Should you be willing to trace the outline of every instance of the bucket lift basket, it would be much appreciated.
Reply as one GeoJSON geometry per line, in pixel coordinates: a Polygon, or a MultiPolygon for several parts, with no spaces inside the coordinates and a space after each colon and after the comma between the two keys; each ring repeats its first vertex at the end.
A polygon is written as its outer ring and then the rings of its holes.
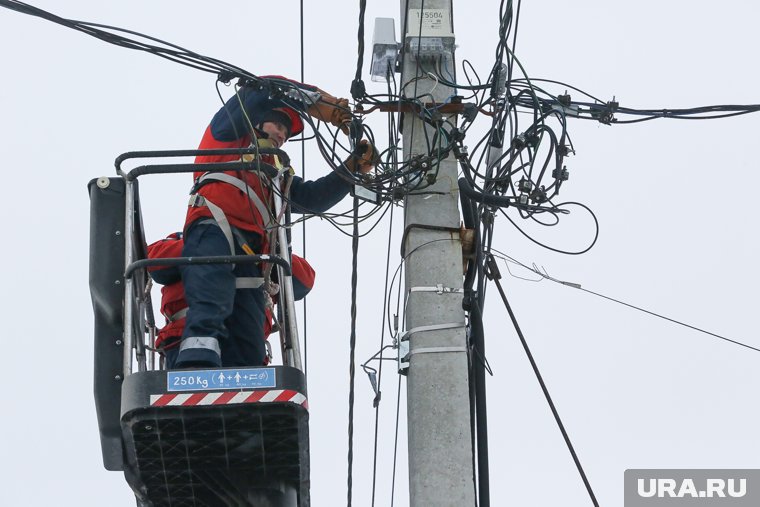
{"type": "Polygon", "coordinates": [[[302,372],[290,367],[278,367],[169,372],[141,372],[128,376],[123,385],[121,422],[125,455],[125,473],[138,499],[151,506],[175,506],[264,505],[291,506],[308,504],[308,417],[302,372]],[[235,385],[235,376],[265,379],[273,388],[223,390],[218,388],[192,391],[170,391],[171,384],[186,383],[190,379],[211,379],[221,375],[230,379],[226,384],[235,385]]]}
{"type": "Polygon", "coordinates": [[[123,472],[141,507],[177,506],[244,506],[305,507],[309,505],[308,409],[305,378],[300,370],[297,330],[286,323],[295,317],[291,301],[280,301],[280,309],[286,313],[281,334],[283,356],[290,365],[172,372],[158,369],[153,344],[155,329],[146,268],[154,264],[273,262],[277,267],[281,282],[290,283],[289,255],[285,246],[278,256],[231,256],[185,259],[147,259],[137,179],[141,175],[161,173],[191,173],[199,170],[222,171],[253,169],[258,162],[145,165],[124,174],[120,167],[126,159],[252,153],[252,150],[189,150],[165,152],[132,152],[117,158],[118,177],[94,179],[88,186],[91,202],[90,287],[95,318],[94,392],[105,469],[123,472]]]}

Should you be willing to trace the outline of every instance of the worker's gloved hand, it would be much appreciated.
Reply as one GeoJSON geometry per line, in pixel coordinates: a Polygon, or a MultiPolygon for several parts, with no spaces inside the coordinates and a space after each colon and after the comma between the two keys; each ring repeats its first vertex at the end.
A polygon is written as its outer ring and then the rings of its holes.
{"type": "Polygon", "coordinates": [[[345,165],[351,172],[365,174],[371,171],[376,166],[379,161],[379,153],[373,145],[366,140],[362,140],[348,159],[344,163],[345,165]]]}
{"type": "Polygon", "coordinates": [[[348,126],[352,118],[351,110],[347,99],[343,98],[337,98],[326,92],[320,89],[319,91],[321,99],[307,108],[307,113],[316,119],[322,121],[327,122],[339,128],[347,135],[349,131],[348,126]]]}

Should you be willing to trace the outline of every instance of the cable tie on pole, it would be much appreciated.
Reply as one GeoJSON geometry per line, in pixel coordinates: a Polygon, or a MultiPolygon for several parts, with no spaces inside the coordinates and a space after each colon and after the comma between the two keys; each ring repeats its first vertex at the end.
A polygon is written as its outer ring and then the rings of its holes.
{"type": "Polygon", "coordinates": [[[401,337],[401,341],[408,341],[410,336],[419,332],[423,332],[457,328],[464,327],[467,325],[463,322],[454,322],[456,323],[451,323],[435,324],[423,326],[419,326],[406,331],[401,337]]]}
{"type": "Polygon", "coordinates": [[[442,353],[447,353],[468,352],[467,347],[462,346],[460,347],[425,347],[416,349],[412,349],[407,355],[407,357],[417,354],[442,353]]]}

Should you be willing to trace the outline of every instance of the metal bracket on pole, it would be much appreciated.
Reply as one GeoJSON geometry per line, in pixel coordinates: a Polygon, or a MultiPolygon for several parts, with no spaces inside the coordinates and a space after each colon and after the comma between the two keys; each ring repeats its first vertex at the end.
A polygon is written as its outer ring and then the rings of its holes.
{"type": "Polygon", "coordinates": [[[438,284],[435,286],[425,286],[413,287],[409,289],[409,293],[418,292],[434,292],[440,295],[447,293],[464,293],[464,288],[456,288],[446,287],[442,284],[438,284]]]}
{"type": "Polygon", "coordinates": [[[466,327],[464,322],[457,322],[455,323],[448,323],[419,326],[411,329],[407,331],[400,337],[398,349],[398,370],[399,374],[406,375],[409,369],[411,356],[416,354],[450,352],[467,352],[467,347],[426,347],[410,350],[410,343],[409,338],[414,334],[419,332],[434,331],[466,327]]]}

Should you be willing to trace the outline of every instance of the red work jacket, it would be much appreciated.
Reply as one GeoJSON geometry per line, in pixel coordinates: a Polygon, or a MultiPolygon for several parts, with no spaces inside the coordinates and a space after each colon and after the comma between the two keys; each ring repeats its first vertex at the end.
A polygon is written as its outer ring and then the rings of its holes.
{"type": "MultiPolygon", "coordinates": [[[[222,182],[211,182],[200,187],[197,193],[221,208],[224,212],[230,224],[234,227],[256,233],[261,236],[264,247],[260,253],[268,253],[264,228],[264,221],[259,212],[245,193],[230,184],[222,182]]],[[[262,179],[266,178],[258,173],[247,171],[226,171],[225,173],[242,180],[255,192],[264,204],[271,208],[271,193],[262,179]]],[[[210,125],[206,130],[198,149],[248,148],[251,142],[251,136],[247,135],[240,139],[228,142],[216,140],[212,135],[210,125]]],[[[207,217],[213,218],[210,210],[205,206],[189,206],[186,217],[185,229],[197,219],[207,217]]],[[[236,162],[240,160],[240,155],[219,155],[217,156],[200,156],[196,157],[196,163],[236,162]]],[[[269,164],[273,164],[273,158],[263,155],[262,161],[269,164]]],[[[203,170],[193,173],[196,180],[203,175],[203,170]]]]}

